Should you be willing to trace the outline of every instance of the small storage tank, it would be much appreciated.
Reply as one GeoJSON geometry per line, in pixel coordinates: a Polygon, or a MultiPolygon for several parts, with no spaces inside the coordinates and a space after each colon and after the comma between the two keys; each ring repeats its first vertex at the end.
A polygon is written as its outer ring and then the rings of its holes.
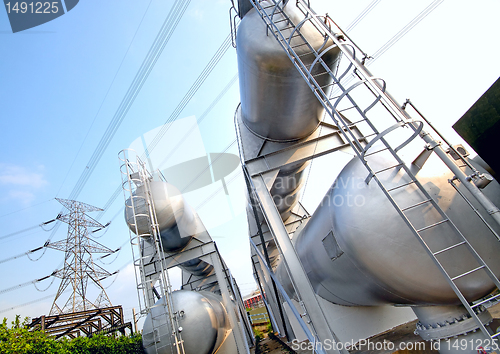
{"type": "MultiPolygon", "coordinates": [[[[180,327],[175,329],[183,339],[185,354],[210,354],[215,353],[223,342],[229,328],[226,310],[222,304],[222,297],[213,293],[203,291],[199,292],[180,290],[172,293],[173,310],[179,314],[178,323],[180,327]]],[[[147,354],[171,354],[172,347],[173,338],[165,311],[165,300],[163,296],[155,305],[147,316],[143,326],[143,343],[147,354]],[[153,328],[158,331],[155,336],[153,328]],[[155,346],[155,337],[157,342],[155,346]]]]}
{"type": "MultiPolygon", "coordinates": [[[[150,181],[150,185],[153,204],[159,226],[162,243],[164,251],[168,252],[181,249],[187,245],[196,231],[195,226],[195,213],[185,201],[180,191],[175,187],[167,182],[157,181],[150,181]]],[[[133,199],[139,235],[149,234],[149,220],[145,196],[145,186],[139,186],[134,193],[133,199]]],[[[134,223],[134,211],[131,206],[133,204],[129,198],[126,202],[125,217],[128,226],[135,234],[136,230],[134,223]]]]}
{"type": "MultiPolygon", "coordinates": [[[[151,199],[159,227],[163,250],[165,252],[171,253],[182,249],[187,245],[196,234],[205,230],[204,226],[197,214],[186,202],[180,191],[175,187],[167,182],[159,181],[150,181],[149,184],[151,191],[151,199]]],[[[144,235],[143,242],[150,242],[150,234],[149,225],[150,221],[146,199],[145,186],[139,186],[133,195],[133,209],[131,199],[126,200],[125,217],[128,226],[134,233],[138,232],[140,235],[144,235]],[[137,223],[137,231],[134,224],[137,223]]],[[[213,269],[211,265],[204,261],[199,259],[194,259],[180,264],[180,267],[194,275],[200,276],[209,274],[213,269]]]]}

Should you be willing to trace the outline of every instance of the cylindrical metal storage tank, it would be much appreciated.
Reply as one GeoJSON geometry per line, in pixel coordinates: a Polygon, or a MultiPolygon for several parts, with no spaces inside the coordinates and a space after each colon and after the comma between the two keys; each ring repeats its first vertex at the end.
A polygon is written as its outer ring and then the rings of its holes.
{"type": "MultiPolygon", "coordinates": [[[[266,138],[279,141],[296,140],[308,136],[316,129],[324,112],[323,108],[278,42],[264,24],[258,13],[253,8],[245,16],[240,23],[237,34],[238,67],[240,84],[241,109],[244,124],[257,135],[266,138]]],[[[325,38],[307,21],[301,28],[300,32],[317,52],[322,52],[334,43],[330,41],[325,44],[325,38]]],[[[310,65],[316,58],[296,33],[290,43],[306,65],[310,65]]],[[[299,24],[305,15],[298,10],[294,2],[290,0],[285,8],[285,12],[294,24],[299,24]]],[[[321,86],[325,86],[331,83],[331,78],[320,64],[316,64],[311,71],[321,86]]],[[[335,46],[321,57],[329,67],[333,69],[339,57],[339,50],[335,46]]],[[[292,31],[287,21],[283,21],[283,15],[277,11],[274,15],[273,19],[283,31],[284,35],[288,36],[292,31]]],[[[261,2],[262,7],[269,7],[266,11],[270,14],[274,11],[271,2],[261,2]]]]}
{"type": "MultiPolygon", "coordinates": [[[[223,342],[226,333],[228,329],[228,323],[226,311],[222,304],[222,298],[214,293],[208,292],[199,292],[180,290],[172,293],[173,311],[179,313],[179,318],[178,323],[182,328],[180,332],[183,342],[185,354],[214,354],[223,342]]],[[[143,343],[147,354],[171,354],[171,349],[172,338],[170,326],[167,323],[168,320],[165,314],[165,298],[161,298],[155,305],[147,316],[143,328],[143,343]],[[158,341],[155,346],[155,339],[154,330],[157,330],[156,340],[158,341]]],[[[174,329],[179,332],[179,328],[174,329]]]]}
{"type": "MultiPolygon", "coordinates": [[[[150,185],[153,204],[159,226],[162,243],[165,252],[169,252],[181,249],[187,245],[196,231],[195,222],[195,213],[190,206],[186,204],[184,199],[180,191],[172,185],[166,182],[158,181],[150,181],[150,185]]],[[[149,220],[146,202],[146,192],[144,186],[139,186],[132,197],[135,211],[139,235],[149,234],[149,220]]],[[[131,199],[126,200],[125,217],[128,226],[135,234],[136,230],[134,223],[134,218],[131,199]]]]}
{"type": "MultiPolygon", "coordinates": [[[[313,286],[318,294],[331,302],[344,305],[377,305],[386,303],[415,305],[438,304],[460,304],[459,300],[435,264],[373,179],[368,185],[364,182],[368,172],[356,157],[343,170],[308,223],[295,239],[295,247],[313,286]]],[[[500,244],[484,224],[447,181],[454,176],[434,154],[417,175],[423,186],[438,203],[496,275],[500,276],[500,244]]],[[[468,300],[472,301],[488,294],[495,287],[485,272],[478,271],[457,280],[456,283],[468,300]]],[[[440,262],[455,276],[479,266],[464,245],[437,256],[440,262]]],[[[420,232],[433,251],[444,249],[460,241],[447,224],[420,232]]],[[[423,205],[413,209],[406,214],[418,228],[443,220],[431,207],[423,205]]],[[[392,194],[401,207],[412,205],[423,200],[415,186],[407,186],[392,194]]],[[[389,171],[378,175],[388,188],[406,183],[402,176],[389,171]]],[[[500,187],[495,180],[483,191],[497,206],[500,201],[500,187]]],[[[371,164],[376,171],[378,166],[387,166],[387,162],[374,156],[371,164]]],[[[482,216],[491,221],[491,225],[499,232],[498,227],[485,211],[482,216]]]]}
{"type": "MultiPolygon", "coordinates": [[[[324,109],[278,42],[264,24],[258,13],[253,8],[245,16],[240,23],[237,34],[237,48],[241,106],[239,110],[240,118],[246,128],[255,136],[256,144],[262,144],[261,138],[279,142],[295,141],[309,136],[318,126],[324,113],[324,109]]],[[[303,181],[303,172],[308,163],[303,163],[280,172],[271,191],[283,221],[288,218],[300,195],[300,187],[303,181]]],[[[307,21],[299,30],[317,52],[322,52],[334,44],[330,41],[325,41],[324,37],[307,21]]],[[[311,65],[315,58],[296,32],[291,44],[306,65],[311,65]]],[[[322,87],[331,84],[331,77],[327,75],[321,64],[317,63],[312,69],[312,74],[322,87]]],[[[304,15],[291,0],[285,7],[285,12],[294,24],[298,24],[304,19],[304,15]]],[[[332,71],[336,66],[340,51],[335,47],[325,52],[322,58],[332,71]]],[[[274,21],[279,24],[285,36],[291,34],[287,21],[283,21],[283,15],[277,11],[273,16],[274,21]]],[[[270,2],[261,2],[262,7],[269,7],[266,11],[272,14],[273,8],[270,2]]]]}

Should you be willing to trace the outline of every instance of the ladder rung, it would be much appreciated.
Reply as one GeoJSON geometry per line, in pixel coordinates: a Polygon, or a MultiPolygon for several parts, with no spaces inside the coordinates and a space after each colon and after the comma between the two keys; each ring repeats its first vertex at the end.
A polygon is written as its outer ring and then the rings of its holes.
{"type": "MultiPolygon", "coordinates": [[[[407,183],[405,183],[403,184],[389,189],[387,190],[388,192],[404,187],[409,185],[415,183],[415,181],[411,181],[407,183]]],[[[385,150],[389,149],[387,148],[380,150],[373,153],[371,154],[374,154],[380,152],[384,150],[385,150]]],[[[368,154],[365,154],[365,158],[367,155],[368,154]]]]}
{"type": "MultiPolygon", "coordinates": [[[[280,27],[279,32],[287,31],[286,30],[294,29],[294,26],[289,26],[287,27],[281,28],[280,27]]],[[[294,36],[292,36],[292,38],[296,37],[294,33],[294,36]]],[[[295,33],[298,33],[297,30],[295,33]]],[[[275,22],[274,22],[275,24],[277,23],[275,22]]],[[[300,35],[299,33],[298,35],[300,35]]]]}
{"type": "Polygon", "coordinates": [[[432,254],[435,256],[441,253],[445,252],[461,245],[466,244],[466,243],[467,242],[463,241],[459,243],[458,243],[443,249],[432,254]]]}
{"type": "Polygon", "coordinates": [[[274,24],[277,24],[281,22],[287,21],[289,20],[285,18],[277,21],[273,21],[274,24]]]}
{"type": "Polygon", "coordinates": [[[384,148],[380,150],[379,150],[369,153],[365,154],[364,157],[370,156],[386,150],[388,150],[388,148],[384,148]]]}
{"type": "Polygon", "coordinates": [[[325,75],[328,75],[329,73],[325,71],[325,72],[320,73],[312,76],[314,77],[314,78],[325,75]]]}
{"type": "Polygon", "coordinates": [[[493,300],[499,297],[500,297],[500,294],[497,294],[497,295],[490,297],[482,301],[471,306],[471,308],[474,308],[479,306],[483,304],[493,300]]]}
{"type": "MultiPolygon", "coordinates": [[[[315,55],[314,52],[308,52],[304,53],[300,55],[298,55],[299,58],[307,56],[315,55]]],[[[304,65],[307,70],[307,72],[309,72],[311,68],[311,65],[307,64],[304,64],[304,65]]]]}
{"type": "Polygon", "coordinates": [[[403,165],[403,163],[402,163],[389,167],[383,169],[373,173],[375,175],[381,172],[383,172],[394,168],[399,167],[403,165]]]}
{"type": "Polygon", "coordinates": [[[443,223],[449,221],[449,219],[444,219],[431,225],[425,227],[418,230],[416,231],[419,232],[420,232],[428,229],[443,223]]]}
{"type": "Polygon", "coordinates": [[[333,83],[323,86],[321,86],[321,88],[322,90],[326,88],[331,86],[335,86],[336,84],[337,83],[333,83]]]}
{"type": "Polygon", "coordinates": [[[401,211],[405,211],[412,208],[416,207],[429,202],[432,200],[430,199],[426,199],[428,200],[425,200],[416,204],[409,206],[403,209],[401,209],[401,211]]]}
{"type": "Polygon", "coordinates": [[[467,272],[457,276],[451,279],[453,281],[460,278],[472,273],[481,269],[485,267],[484,265],[481,266],[467,272]]]}
{"type": "MultiPolygon", "coordinates": [[[[362,118],[364,119],[361,119],[357,121],[348,123],[347,125],[351,128],[356,126],[358,123],[365,122],[366,120],[366,118],[362,118]]],[[[336,98],[339,96],[335,97],[336,98]]],[[[385,149],[387,149],[386,147],[385,149]]]]}
{"type": "MultiPolygon", "coordinates": [[[[364,137],[365,139],[370,137],[378,135],[377,133],[373,133],[371,134],[365,135],[364,137]]],[[[346,129],[343,130],[346,131],[346,129]]]]}
{"type": "MultiPolygon", "coordinates": [[[[295,32],[291,37],[287,37],[283,36],[284,37],[286,41],[290,42],[292,40],[290,39],[296,38],[301,36],[300,33],[295,32]]],[[[286,27],[282,29],[279,30],[280,33],[281,31],[294,28],[293,26],[291,27],[286,27]]],[[[304,43],[305,43],[307,44],[308,43],[304,41],[304,43]]]]}
{"type": "Polygon", "coordinates": [[[304,43],[293,46],[289,46],[293,49],[303,46],[308,44],[304,42],[304,43]]]}
{"type": "Polygon", "coordinates": [[[340,113],[351,109],[357,107],[356,105],[350,107],[337,111],[340,113]]]}

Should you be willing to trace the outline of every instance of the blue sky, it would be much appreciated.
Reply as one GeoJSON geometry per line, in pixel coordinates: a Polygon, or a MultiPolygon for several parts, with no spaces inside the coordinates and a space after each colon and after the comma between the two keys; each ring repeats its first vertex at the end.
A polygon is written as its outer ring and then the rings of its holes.
{"type": "MultiPolygon", "coordinates": [[[[19,254],[42,245],[51,233],[38,228],[9,237],[2,237],[55,218],[62,208],[53,197],[68,198],[110,122],[167,15],[173,1],[107,1],[81,0],[73,10],[55,20],[29,30],[12,34],[5,10],[0,10],[0,116],[2,126],[0,169],[0,220],[3,226],[0,235],[0,260],[19,254]]],[[[494,44],[499,33],[496,23],[500,2],[494,0],[464,1],[447,0],[440,4],[435,10],[370,66],[370,70],[387,81],[389,90],[401,103],[409,97],[429,119],[453,140],[457,141],[450,127],[499,76],[498,60],[500,49],[494,44]]],[[[104,206],[121,181],[117,154],[140,136],[164,124],[229,33],[229,0],[192,0],[187,10],[136,99],[77,199],[99,207],[104,206]]],[[[382,0],[349,34],[366,53],[374,53],[433,1],[405,1],[382,0]]],[[[224,225],[214,225],[211,232],[245,293],[254,288],[249,265],[245,215],[236,206],[224,225]]],[[[222,152],[234,139],[233,114],[240,99],[236,82],[198,126],[206,152],[222,152]]],[[[230,47],[214,70],[178,117],[200,117],[237,71],[235,49],[230,47]]],[[[49,274],[60,265],[64,254],[48,249],[40,261],[32,262],[26,257],[0,264],[2,272],[2,290],[49,274]]],[[[345,29],[371,1],[311,0],[312,6],[320,13],[327,12],[345,29]]],[[[108,291],[112,304],[123,304],[128,318],[137,302],[131,268],[124,268],[108,291]]],[[[0,293],[0,311],[56,293],[58,280],[46,292],[39,292],[31,285],[20,290],[0,293]]],[[[105,235],[97,240],[114,249],[126,242],[128,233],[122,217],[118,214],[105,235]]],[[[16,314],[35,317],[49,312],[52,298],[0,313],[11,318],[16,314]]],[[[112,272],[126,264],[130,258],[130,246],[126,244],[116,261],[105,267],[112,272]]],[[[105,223],[119,213],[124,199],[121,194],[100,220],[105,223]]],[[[227,200],[216,197],[202,208],[217,211],[227,200]]],[[[66,226],[61,225],[53,241],[66,237],[66,226]]],[[[233,195],[243,191],[241,180],[235,179],[233,195]]],[[[200,210],[200,217],[214,217],[208,212],[200,210]]],[[[234,144],[227,152],[238,154],[234,144]]],[[[38,284],[43,289],[49,282],[38,284]]]]}

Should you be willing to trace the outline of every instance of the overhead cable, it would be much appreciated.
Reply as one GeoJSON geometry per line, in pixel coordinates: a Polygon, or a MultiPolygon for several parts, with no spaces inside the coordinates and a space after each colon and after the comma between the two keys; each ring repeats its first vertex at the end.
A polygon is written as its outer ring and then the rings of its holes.
{"type": "Polygon", "coordinates": [[[373,54],[373,59],[367,63],[372,63],[383,54],[403,37],[414,27],[430,14],[433,10],[437,8],[444,0],[435,0],[429,5],[396,34],[373,54]]]}
{"type": "MultiPolygon", "coordinates": [[[[2,240],[19,234],[35,229],[39,227],[43,228],[44,225],[47,225],[57,220],[57,218],[34,226],[21,230],[15,232],[0,236],[0,240],[2,240]]],[[[47,231],[51,231],[49,230],[44,230],[47,231]]]]}
{"type": "Polygon", "coordinates": [[[0,215],[0,218],[11,215],[12,214],[20,212],[30,208],[44,204],[50,201],[54,200],[54,198],[51,198],[51,199],[35,204],[31,205],[27,207],[10,212],[2,215],[0,215]]]}
{"type": "Polygon", "coordinates": [[[74,164],[77,160],[77,158],[84,145],[95,122],[110,92],[113,85],[124,62],[128,54],[136,36],[141,26],[146,14],[148,11],[151,4],[152,0],[150,0],[137,27],[135,32],[123,57],[107,90],[101,103],[85,136],[66,174],[56,195],[57,196],[61,190],[74,164]]]}
{"type": "MultiPolygon", "coordinates": [[[[18,305],[13,306],[5,309],[0,310],[0,313],[4,313],[15,309],[31,305],[35,303],[43,301],[47,299],[54,298],[56,295],[56,293],[49,295],[29,302],[18,305]]],[[[70,291],[70,289],[67,290],[62,293],[66,293],[70,291]]]]}
{"type": "Polygon", "coordinates": [[[353,29],[368,15],[381,0],[373,0],[346,28],[346,32],[350,32],[353,29]]]}
{"type": "Polygon", "coordinates": [[[231,35],[229,34],[225,39],[214,55],[190,88],[181,101],[174,110],[155,137],[147,147],[147,151],[150,153],[157,145],[164,135],[169,129],[172,123],[179,115],[192,98],[220,60],[227,51],[231,45],[231,35]]]}
{"type": "MultiPolygon", "coordinates": [[[[225,39],[204,69],[203,70],[171,114],[167,119],[163,126],[145,150],[149,153],[154,149],[170,127],[173,121],[177,118],[212,71],[229,48],[231,43],[230,33],[225,39]]],[[[122,192],[121,183],[115,190],[103,208],[103,210],[97,215],[96,219],[99,220],[116,199],[122,192]]],[[[228,91],[231,86],[236,82],[237,76],[235,79],[236,74],[211,104],[204,114],[209,112],[228,91]]],[[[199,118],[206,118],[203,115],[199,118]]]]}
{"type": "Polygon", "coordinates": [[[229,82],[222,90],[219,94],[197,120],[197,121],[186,133],[176,146],[171,149],[163,160],[157,167],[160,168],[172,157],[183,144],[188,136],[195,131],[196,127],[205,119],[208,114],[222,98],[229,90],[238,80],[238,73],[236,73],[229,82]]]}
{"type": "MultiPolygon", "coordinates": [[[[49,244],[48,240],[44,245],[20,254],[1,260],[0,259],[0,264],[22,257],[27,256],[29,257],[29,254],[36,252],[45,248],[49,245],[49,244]]],[[[32,260],[34,259],[29,258],[32,260]]],[[[39,259],[38,257],[37,261],[39,259]]]]}
{"type": "Polygon", "coordinates": [[[0,289],[0,294],[1,294],[22,288],[38,282],[40,282],[56,275],[58,271],[58,270],[53,271],[50,275],[37,279],[27,282],[19,284],[15,286],[1,290],[0,289]]]}
{"type": "Polygon", "coordinates": [[[86,165],[79,179],[73,189],[68,199],[76,199],[90,177],[108,145],[119,127],[148,77],[186,10],[191,0],[177,0],[172,7],[160,31],[157,35],[132,83],[126,93],[112,119],[90,159],[86,165]]]}

